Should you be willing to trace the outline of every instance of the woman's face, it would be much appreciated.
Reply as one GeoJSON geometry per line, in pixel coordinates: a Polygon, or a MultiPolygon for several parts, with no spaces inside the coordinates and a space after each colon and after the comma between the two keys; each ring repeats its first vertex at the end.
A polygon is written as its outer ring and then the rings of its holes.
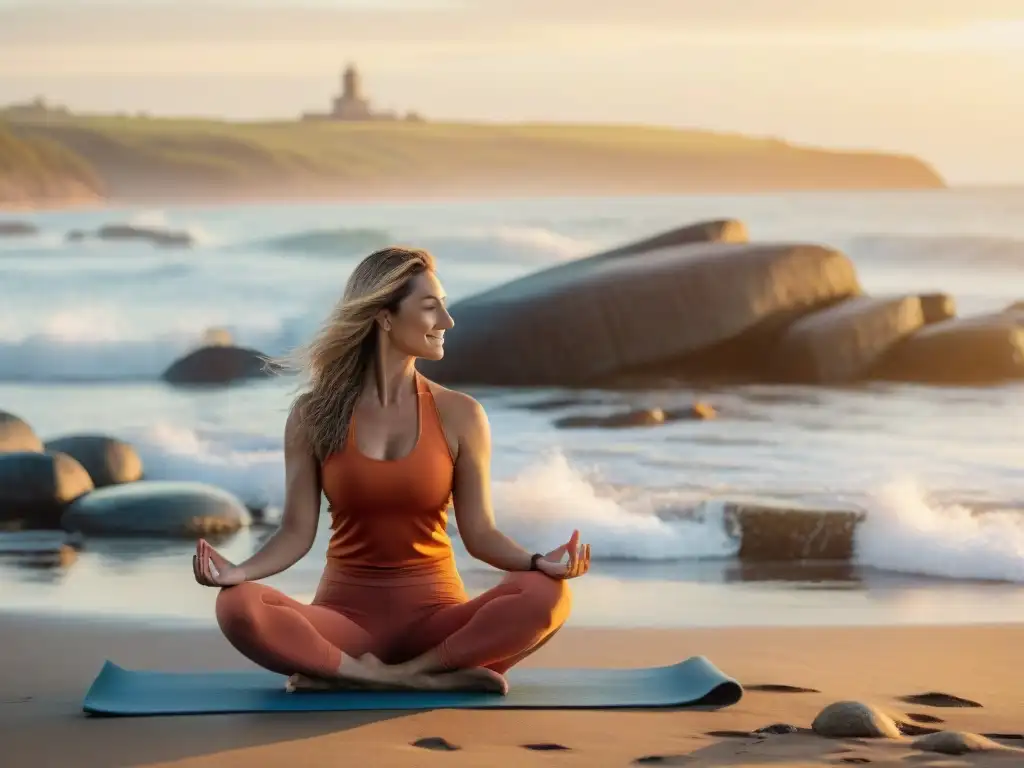
{"type": "Polygon", "coordinates": [[[405,354],[430,360],[439,360],[443,357],[444,332],[454,326],[454,322],[446,307],[446,298],[443,287],[435,274],[428,271],[420,274],[413,278],[411,292],[399,305],[396,312],[385,312],[384,322],[391,344],[405,354]]]}

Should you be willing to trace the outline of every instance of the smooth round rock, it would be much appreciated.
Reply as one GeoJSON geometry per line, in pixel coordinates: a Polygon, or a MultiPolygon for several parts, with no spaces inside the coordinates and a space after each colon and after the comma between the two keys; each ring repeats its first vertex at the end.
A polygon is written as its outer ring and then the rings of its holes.
{"type": "Polygon", "coordinates": [[[917,739],[911,744],[912,748],[923,751],[951,755],[961,755],[973,752],[998,751],[1008,751],[1007,747],[979,734],[956,731],[940,731],[925,735],[917,739]]]}
{"type": "Polygon", "coordinates": [[[243,503],[228,491],[205,483],[168,481],[143,481],[99,489],[75,502],[65,512],[60,524],[68,531],[79,531],[87,535],[124,536],[145,536],[178,538],[230,533],[251,525],[251,515],[243,503]]]}
{"type": "Polygon", "coordinates": [[[17,521],[30,528],[56,528],[66,505],[88,494],[95,488],[88,473],[80,463],[70,456],[57,452],[47,453],[25,451],[0,454],[0,519],[7,521],[17,521]]]}
{"type": "Polygon", "coordinates": [[[251,348],[217,345],[207,345],[193,351],[171,364],[162,375],[163,380],[169,383],[179,385],[199,385],[224,384],[269,376],[275,372],[275,366],[261,353],[251,348]]]}
{"type": "Polygon", "coordinates": [[[957,310],[955,299],[951,295],[943,293],[929,293],[919,295],[923,317],[925,325],[941,322],[955,317],[957,310]]]}
{"type": "Polygon", "coordinates": [[[817,715],[812,723],[812,730],[819,735],[834,738],[899,738],[903,735],[892,717],[876,707],[856,701],[840,701],[828,705],[817,715]]]}
{"type": "Polygon", "coordinates": [[[100,435],[71,435],[46,442],[46,450],[62,452],[75,458],[88,472],[96,488],[138,481],[143,477],[143,463],[135,449],[129,444],[116,438],[100,435]]]}
{"type": "Polygon", "coordinates": [[[14,220],[12,221],[0,220],[0,237],[24,237],[36,235],[39,233],[38,227],[30,222],[14,220]]]}
{"type": "Polygon", "coordinates": [[[44,450],[42,441],[28,423],[13,414],[0,410],[0,454],[14,452],[33,452],[40,453],[44,450]]]}

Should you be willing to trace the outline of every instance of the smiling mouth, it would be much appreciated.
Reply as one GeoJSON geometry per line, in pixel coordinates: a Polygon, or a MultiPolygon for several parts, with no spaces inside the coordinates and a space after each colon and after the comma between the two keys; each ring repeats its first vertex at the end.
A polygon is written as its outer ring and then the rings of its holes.
{"type": "Polygon", "coordinates": [[[427,335],[427,338],[432,340],[436,342],[443,343],[444,339],[445,338],[441,335],[427,335]]]}

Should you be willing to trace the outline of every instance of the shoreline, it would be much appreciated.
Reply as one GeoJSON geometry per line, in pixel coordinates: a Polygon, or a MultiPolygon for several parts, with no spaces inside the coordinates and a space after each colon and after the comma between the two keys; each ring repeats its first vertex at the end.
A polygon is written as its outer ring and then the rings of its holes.
{"type": "Polygon", "coordinates": [[[1017,663],[1024,627],[995,624],[971,627],[631,630],[566,629],[522,665],[533,667],[630,667],[669,664],[701,654],[746,688],[740,703],[717,710],[596,710],[349,712],[118,718],[87,717],[80,711],[84,694],[106,658],[130,669],[201,670],[252,668],[214,629],[127,628],[112,624],[8,617],[0,623],[0,642],[7,648],[0,676],[5,682],[0,704],[0,722],[11,767],[65,764],[92,766],[173,764],[179,768],[280,765],[286,761],[333,767],[342,753],[349,764],[382,766],[563,765],[625,766],[647,756],[662,756],[661,765],[836,765],[848,758],[863,758],[875,764],[956,765],[1008,765],[1022,753],[1003,751],[970,755],[958,762],[913,748],[914,736],[879,739],[825,738],[805,732],[756,738],[742,734],[778,722],[806,730],[825,705],[851,699],[875,706],[931,728],[1004,735],[999,743],[1007,750],[1024,744],[1020,727],[1024,704],[1007,683],[1007,671],[1017,663]],[[941,707],[901,701],[901,697],[932,691],[975,701],[980,707],[941,707]],[[414,746],[414,741],[440,737],[458,749],[441,752],[414,746]],[[522,745],[547,743],[563,749],[527,750],[522,745]]]}
{"type": "Polygon", "coordinates": [[[19,205],[0,201],[0,216],[7,215],[92,210],[111,210],[150,206],[173,208],[199,207],[216,210],[229,208],[390,204],[407,205],[566,199],[609,199],[634,197],[655,198],[693,197],[720,198],[795,194],[813,195],[929,193],[936,194],[974,189],[969,186],[948,185],[941,187],[794,187],[786,186],[741,188],[723,188],[634,189],[595,191],[591,188],[548,191],[528,190],[511,190],[488,193],[455,190],[411,194],[405,189],[372,193],[363,189],[320,195],[315,194],[284,196],[272,194],[222,195],[187,194],[166,196],[146,195],[100,198],[95,200],[65,201],[42,200],[19,205]]]}

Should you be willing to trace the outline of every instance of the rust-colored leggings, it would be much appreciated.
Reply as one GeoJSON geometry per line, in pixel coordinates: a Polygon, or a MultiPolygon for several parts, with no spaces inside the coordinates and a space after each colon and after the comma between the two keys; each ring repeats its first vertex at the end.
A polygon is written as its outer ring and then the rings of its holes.
{"type": "Polygon", "coordinates": [[[351,578],[327,569],[312,605],[299,602],[266,585],[250,582],[220,590],[215,611],[223,634],[236,649],[261,667],[286,675],[297,673],[318,677],[334,675],[344,654],[357,657],[369,652],[388,663],[399,663],[438,647],[445,669],[486,667],[501,673],[543,645],[567,620],[572,599],[566,582],[535,572],[510,572],[500,584],[469,601],[457,576],[441,573],[398,581],[351,578]]]}

